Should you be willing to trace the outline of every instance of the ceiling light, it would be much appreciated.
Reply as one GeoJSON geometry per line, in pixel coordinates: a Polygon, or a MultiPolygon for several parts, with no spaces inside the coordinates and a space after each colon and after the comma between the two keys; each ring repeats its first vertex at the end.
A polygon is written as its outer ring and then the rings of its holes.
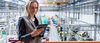
{"type": "Polygon", "coordinates": [[[25,4],[19,1],[18,4],[24,5],[25,4]]]}
{"type": "Polygon", "coordinates": [[[57,0],[53,0],[55,1],[57,0]]]}
{"type": "Polygon", "coordinates": [[[65,2],[65,0],[62,1],[65,2]]]}
{"type": "Polygon", "coordinates": [[[4,0],[7,1],[11,1],[9,0],[4,0]]]}
{"type": "Polygon", "coordinates": [[[55,3],[54,1],[53,3],[55,3]]]}
{"type": "Polygon", "coordinates": [[[22,0],[26,2],[29,0],[22,0]]]}

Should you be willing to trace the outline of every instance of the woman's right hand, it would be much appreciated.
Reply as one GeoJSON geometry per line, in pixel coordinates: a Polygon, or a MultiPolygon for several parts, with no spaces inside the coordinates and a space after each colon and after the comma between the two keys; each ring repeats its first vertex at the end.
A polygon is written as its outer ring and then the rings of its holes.
{"type": "Polygon", "coordinates": [[[43,28],[37,29],[38,27],[38,25],[32,33],[31,31],[31,37],[33,37],[38,35],[45,29],[43,28]]]}

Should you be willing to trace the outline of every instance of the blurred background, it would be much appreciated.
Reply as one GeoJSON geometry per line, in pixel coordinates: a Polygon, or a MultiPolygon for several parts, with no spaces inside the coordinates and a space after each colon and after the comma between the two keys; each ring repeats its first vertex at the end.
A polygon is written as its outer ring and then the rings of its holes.
{"type": "MultiPolygon", "coordinates": [[[[39,10],[37,14],[38,15],[42,16],[41,17],[42,24],[48,24],[48,25],[45,31],[44,37],[41,38],[42,41],[100,41],[100,37],[99,39],[100,35],[100,0],[37,0],[39,3],[39,10]]],[[[19,16],[20,18],[23,14],[25,9],[26,2],[29,0],[0,0],[0,43],[18,43],[18,22],[19,16]]]]}

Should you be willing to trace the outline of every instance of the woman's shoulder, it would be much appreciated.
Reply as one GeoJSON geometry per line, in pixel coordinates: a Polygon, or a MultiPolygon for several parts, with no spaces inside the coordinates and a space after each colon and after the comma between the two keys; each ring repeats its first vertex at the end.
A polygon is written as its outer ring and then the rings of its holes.
{"type": "Polygon", "coordinates": [[[38,18],[41,18],[41,16],[39,15],[34,15],[38,18]]]}
{"type": "Polygon", "coordinates": [[[28,18],[26,16],[22,16],[18,18],[20,19],[18,20],[24,20],[24,18],[28,18]]]}
{"type": "Polygon", "coordinates": [[[19,18],[19,19],[30,18],[27,16],[22,16],[20,17],[19,18]]]}
{"type": "Polygon", "coordinates": [[[23,17],[19,17],[19,21],[23,21],[24,20],[23,17]]]}

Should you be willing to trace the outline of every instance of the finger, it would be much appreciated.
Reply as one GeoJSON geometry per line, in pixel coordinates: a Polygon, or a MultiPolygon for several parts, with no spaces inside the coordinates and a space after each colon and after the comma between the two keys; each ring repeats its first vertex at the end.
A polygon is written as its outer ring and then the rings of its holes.
{"type": "Polygon", "coordinates": [[[39,31],[38,34],[40,34],[39,31]]]}
{"type": "Polygon", "coordinates": [[[43,31],[44,29],[45,28],[41,28],[40,30],[39,28],[39,31],[43,31]]]}
{"type": "Polygon", "coordinates": [[[43,30],[44,30],[44,28],[40,28],[43,30]]]}
{"type": "Polygon", "coordinates": [[[43,28],[39,29],[38,28],[38,32],[40,32],[40,33],[45,29],[43,28]]]}
{"type": "Polygon", "coordinates": [[[37,26],[35,29],[37,29],[39,27],[37,26]]]}
{"type": "Polygon", "coordinates": [[[43,35],[42,33],[41,36],[43,35]]]}

